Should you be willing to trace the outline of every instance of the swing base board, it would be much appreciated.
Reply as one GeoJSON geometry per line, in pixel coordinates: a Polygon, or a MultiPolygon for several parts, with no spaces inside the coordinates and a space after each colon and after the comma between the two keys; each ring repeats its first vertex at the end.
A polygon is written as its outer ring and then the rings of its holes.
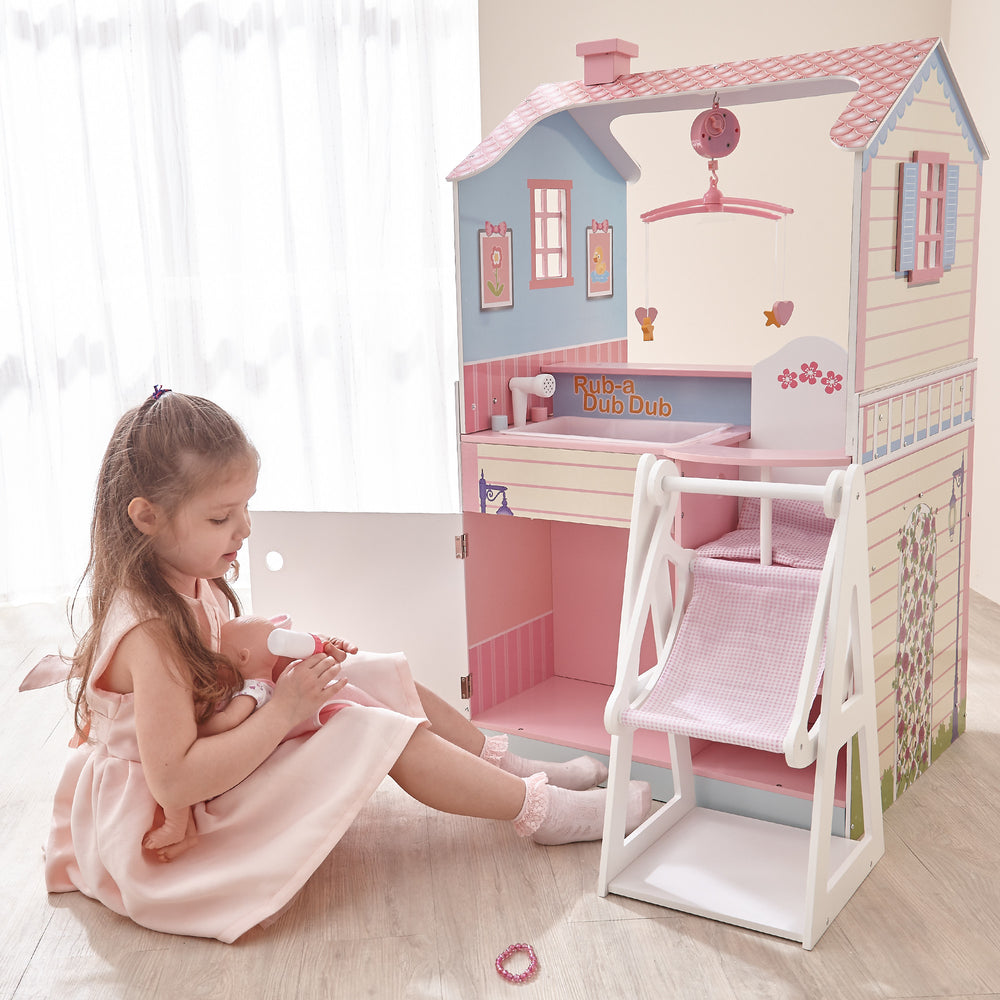
{"type": "MultiPolygon", "coordinates": [[[[696,807],[608,883],[609,892],[801,942],[805,933],[805,911],[810,831],[762,820],[696,807]]],[[[843,837],[830,836],[830,871],[836,871],[860,845],[843,837]]]]}

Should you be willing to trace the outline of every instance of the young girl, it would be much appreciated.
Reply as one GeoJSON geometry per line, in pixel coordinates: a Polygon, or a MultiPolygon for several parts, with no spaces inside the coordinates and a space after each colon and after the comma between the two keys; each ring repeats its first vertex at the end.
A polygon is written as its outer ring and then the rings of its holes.
{"type": "MultiPolygon", "coordinates": [[[[285,738],[346,688],[340,665],[347,654],[336,639],[279,676],[269,701],[240,696],[245,719],[226,732],[199,733],[219,705],[239,694],[244,681],[219,649],[221,626],[240,604],[225,579],[251,529],[247,506],[256,489],[258,454],[232,417],[207,400],[158,389],[118,422],[101,464],[92,525],[89,565],[91,625],[78,645],[72,673],[79,682],[75,718],[80,746],[72,753],[58,788],[45,860],[49,891],[79,890],[151,929],[231,941],[278,912],[307,881],[387,774],[415,799],[444,812],[511,821],[517,833],[548,845],[600,838],[606,792],[593,788],[607,773],[589,757],[554,765],[525,761],[507,752],[504,737],[485,738],[463,715],[413,680],[402,655],[369,657],[363,672],[352,667],[352,682],[367,693],[356,702],[346,696],[342,708],[310,734],[285,738]],[[191,808],[188,848],[167,865],[143,845],[144,836],[163,822],[163,811],[191,808]]],[[[628,820],[630,830],[645,818],[651,800],[648,784],[634,782],[628,820]]]]}

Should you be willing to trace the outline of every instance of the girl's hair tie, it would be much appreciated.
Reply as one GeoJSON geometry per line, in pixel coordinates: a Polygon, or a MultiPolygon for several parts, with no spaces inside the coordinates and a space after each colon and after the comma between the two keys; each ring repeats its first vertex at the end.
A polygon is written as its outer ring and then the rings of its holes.
{"type": "Polygon", "coordinates": [[[163,386],[156,384],[158,385],[154,385],[154,389],[151,397],[154,401],[159,399],[163,395],[172,391],[171,389],[161,387],[163,386]]]}

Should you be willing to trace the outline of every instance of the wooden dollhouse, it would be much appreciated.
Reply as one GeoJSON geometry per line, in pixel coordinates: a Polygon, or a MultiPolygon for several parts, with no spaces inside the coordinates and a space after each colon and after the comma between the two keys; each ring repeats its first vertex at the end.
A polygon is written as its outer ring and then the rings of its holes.
{"type": "MultiPolygon", "coordinates": [[[[471,554],[483,533],[485,551],[503,550],[505,559],[467,568],[472,715],[484,725],[599,750],[600,717],[611,669],[636,452],[651,450],[683,462],[689,475],[739,475],[739,447],[727,467],[690,457],[740,443],[733,436],[746,426],[756,447],[770,443],[752,415],[752,392],[789,394],[811,360],[808,347],[759,381],[710,357],[702,368],[630,365],[626,330],[632,321],[621,286],[641,276],[623,258],[628,227],[642,225],[626,194],[639,171],[610,128],[619,116],[732,107],[845,90],[851,96],[828,134],[854,161],[853,199],[841,207],[853,216],[851,283],[842,305],[844,359],[835,388],[816,392],[817,425],[797,420],[777,433],[782,447],[838,452],[864,466],[868,492],[870,574],[883,801],[887,806],[963,731],[974,395],[973,320],[983,147],[940,41],[932,39],[670,71],[631,73],[634,48],[617,40],[579,47],[584,58],[612,66],[585,70],[585,81],[540,86],[453,171],[459,251],[463,364],[462,497],[471,554]],[[611,448],[587,438],[547,434],[545,422],[493,432],[493,416],[512,418],[509,378],[541,372],[556,376],[551,416],[695,422],[715,431],[706,448],[630,446],[627,437],[611,448]],[[510,303],[494,309],[478,283],[491,230],[503,223],[510,303]],[[594,298],[589,266],[595,231],[614,234],[604,257],[616,285],[613,295],[594,298]],[[550,574],[540,569],[538,521],[546,521],[550,574]],[[583,737],[572,720],[586,714],[595,719],[594,732],[583,737]],[[532,538],[518,539],[517,522],[533,521],[532,538]],[[516,605],[499,599],[512,591],[523,595],[516,605]]],[[[760,761],[724,759],[709,744],[696,755],[697,773],[796,795],[795,783],[760,761]]],[[[678,530],[688,546],[719,533],[717,516],[683,510],[678,530]]]]}
{"type": "MultiPolygon", "coordinates": [[[[362,644],[406,648],[417,676],[467,711],[479,726],[530,742],[534,756],[609,752],[603,714],[614,680],[633,487],[642,454],[671,459],[685,476],[739,480],[769,464],[740,453],[796,450],[795,479],[821,482],[831,467],[855,463],[864,469],[881,792],[888,806],[964,729],[975,371],[973,325],[984,148],[939,39],[929,39],[656,72],[631,72],[636,46],[616,39],[582,45],[584,80],[539,86],[453,170],[459,291],[461,517],[256,513],[250,554],[254,607],[287,610],[304,625],[327,618],[329,606],[362,644]],[[840,94],[847,105],[832,124],[808,117],[801,127],[822,128],[854,165],[849,191],[814,193],[853,220],[848,281],[833,337],[813,338],[807,314],[788,321],[792,303],[779,297],[767,312],[777,349],[753,364],[640,362],[630,357],[629,328],[647,339],[666,317],[645,300],[630,310],[629,287],[643,286],[643,264],[629,259],[629,229],[669,224],[629,198],[640,169],[612,128],[622,116],[732,114],[762,104],[840,94]],[[324,552],[353,566],[350,586],[318,596],[310,574],[324,552]],[[354,573],[372,562],[379,601],[354,573]],[[517,383],[528,399],[516,400],[509,383],[541,374],[555,381],[517,383]],[[794,396],[798,406],[791,418],[779,408],[794,396]],[[279,552],[284,571],[265,561],[279,552]]],[[[701,741],[692,760],[702,796],[732,809],[808,826],[812,781],[770,753],[701,741]]],[[[688,548],[712,541],[737,524],[734,497],[684,498],[675,520],[678,539],[688,548]]],[[[668,755],[653,733],[636,735],[637,776],[669,780],[668,755]]],[[[851,830],[850,778],[842,761],[834,823],[851,830]]],[[[733,138],[732,120],[715,117],[711,135],[733,138]]],[[[694,150],[718,166],[719,151],[694,150]]],[[[791,211],[772,202],[774,218],[791,211]]],[[[767,474],[782,479],[781,460],[767,474]]],[[[690,148],[662,154],[692,157],[690,148]]]]}

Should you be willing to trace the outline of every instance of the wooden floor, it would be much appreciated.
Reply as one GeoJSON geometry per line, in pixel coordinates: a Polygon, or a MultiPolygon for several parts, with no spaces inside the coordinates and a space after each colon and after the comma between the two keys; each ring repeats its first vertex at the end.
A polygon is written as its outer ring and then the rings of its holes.
{"type": "Polygon", "coordinates": [[[594,891],[599,844],[544,849],[517,839],[507,824],[441,816],[408,799],[388,780],[291,907],[270,929],[253,931],[234,945],[158,934],[137,927],[77,893],[48,897],[43,888],[41,849],[69,727],[61,690],[16,693],[25,670],[65,632],[58,609],[36,606],[0,610],[0,693],[9,709],[0,740],[8,767],[0,786],[0,998],[240,998],[442,998],[464,1000],[520,995],[553,1000],[635,998],[979,998],[1000,995],[1000,608],[974,595],[967,732],[886,815],[887,854],[811,953],[784,941],[594,891]],[[523,941],[536,948],[541,969],[532,983],[516,988],[497,977],[493,961],[509,944],[523,941]]]}

